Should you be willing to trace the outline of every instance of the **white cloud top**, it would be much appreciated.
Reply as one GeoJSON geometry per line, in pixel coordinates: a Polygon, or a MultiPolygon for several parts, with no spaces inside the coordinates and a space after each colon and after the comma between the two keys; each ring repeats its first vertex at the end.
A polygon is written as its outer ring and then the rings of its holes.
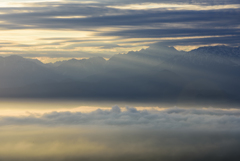
{"type": "Polygon", "coordinates": [[[52,112],[41,114],[31,114],[28,116],[2,116],[0,122],[0,126],[13,125],[42,125],[51,126],[74,125],[88,125],[127,126],[131,126],[135,125],[139,126],[148,127],[159,128],[163,130],[175,130],[186,129],[199,130],[203,129],[208,130],[215,130],[219,129],[224,130],[232,130],[230,129],[240,130],[240,110],[235,109],[231,110],[215,109],[192,109],[172,108],[160,111],[156,110],[137,110],[136,108],[128,107],[127,106],[125,110],[121,110],[118,106],[113,106],[111,110],[105,110],[99,109],[88,113],[74,112],[52,112]]]}

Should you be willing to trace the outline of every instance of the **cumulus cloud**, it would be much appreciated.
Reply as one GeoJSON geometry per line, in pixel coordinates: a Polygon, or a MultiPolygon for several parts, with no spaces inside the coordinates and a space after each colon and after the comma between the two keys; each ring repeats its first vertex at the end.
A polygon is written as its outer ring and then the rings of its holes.
{"type": "Polygon", "coordinates": [[[13,117],[7,116],[1,117],[0,122],[1,133],[0,134],[0,159],[8,161],[31,160],[36,160],[43,161],[48,160],[67,161],[84,160],[92,161],[99,160],[110,161],[114,160],[139,161],[137,160],[147,161],[151,160],[155,161],[159,160],[170,161],[187,160],[185,161],[197,160],[201,161],[210,160],[237,160],[239,157],[240,139],[239,135],[240,129],[240,109],[234,109],[196,108],[173,108],[163,109],[141,110],[131,107],[121,108],[118,106],[114,106],[109,110],[98,109],[89,113],[73,112],[53,112],[42,114],[29,114],[29,116],[17,116],[13,117]]]}
{"type": "Polygon", "coordinates": [[[172,108],[164,110],[138,110],[132,107],[127,107],[123,110],[117,106],[113,106],[111,110],[104,110],[100,109],[93,111],[89,113],[73,112],[53,112],[42,114],[32,114],[28,116],[16,117],[17,116],[11,117],[5,116],[1,117],[0,124],[1,126],[10,125],[45,125],[49,126],[82,125],[112,126],[134,126],[154,128],[157,127],[158,129],[169,130],[178,130],[182,129],[197,130],[203,130],[201,129],[210,130],[219,130],[217,129],[226,130],[232,130],[230,129],[240,130],[240,110],[204,109],[194,109],[172,108]]]}
{"type": "Polygon", "coordinates": [[[202,161],[207,160],[237,160],[239,157],[240,139],[239,135],[240,129],[239,123],[240,119],[240,110],[236,109],[229,110],[221,109],[192,109],[176,108],[153,110],[141,110],[131,107],[127,107],[123,109],[118,106],[113,106],[112,109],[106,110],[99,109],[88,113],[74,112],[53,112],[42,114],[33,114],[23,117],[1,117],[0,123],[2,132],[0,134],[0,159],[13,161],[24,160],[39,160],[43,161],[48,160],[66,160],[70,161],[81,160],[89,160],[87,161],[102,160],[106,161],[115,160],[137,161],[160,160],[170,161],[185,160],[187,161],[196,160],[202,161]]]}

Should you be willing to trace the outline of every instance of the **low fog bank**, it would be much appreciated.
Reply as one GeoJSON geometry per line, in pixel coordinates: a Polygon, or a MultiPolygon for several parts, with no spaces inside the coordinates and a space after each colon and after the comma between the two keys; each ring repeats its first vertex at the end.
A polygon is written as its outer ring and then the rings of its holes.
{"type": "Polygon", "coordinates": [[[0,126],[13,125],[19,125],[23,126],[32,125],[55,126],[55,127],[62,126],[70,126],[68,125],[77,126],[85,125],[96,126],[116,126],[157,128],[163,130],[179,130],[183,129],[192,130],[240,130],[240,110],[236,109],[221,109],[207,108],[191,109],[177,108],[179,107],[165,109],[139,110],[133,107],[126,107],[123,111],[119,106],[115,105],[109,110],[98,109],[91,112],[84,113],[80,112],[64,111],[59,112],[55,111],[42,114],[38,113],[30,113],[26,116],[1,116],[0,122],[0,126]]]}
{"type": "Polygon", "coordinates": [[[36,113],[31,113],[27,116],[1,116],[0,121],[0,145],[0,160],[13,161],[17,161],[22,160],[26,161],[34,160],[45,161],[50,160],[55,161],[73,161],[77,160],[90,161],[100,160],[101,161],[118,161],[122,160],[131,161],[138,161],[161,160],[166,161],[191,160],[204,161],[209,160],[213,161],[218,160],[237,160],[240,156],[239,152],[240,144],[240,110],[236,109],[223,109],[203,108],[195,109],[174,108],[141,110],[131,107],[127,107],[123,109],[118,106],[114,106],[110,109],[98,109],[91,112],[72,112],[68,111],[62,112],[51,112],[42,114],[36,113]]]}
{"type": "Polygon", "coordinates": [[[190,161],[194,160],[201,161],[212,160],[210,161],[229,160],[238,160],[240,155],[239,153],[240,143],[240,132],[237,130],[221,131],[215,131],[210,129],[206,130],[163,130],[156,128],[149,128],[109,127],[91,127],[87,126],[62,128],[64,127],[48,127],[28,126],[24,127],[20,126],[13,126],[9,127],[2,127],[1,130],[3,130],[0,135],[1,140],[0,155],[0,160],[13,161],[28,161],[32,160],[47,161],[74,161],[78,160],[89,161],[94,161],[98,160],[103,161],[118,161],[122,160],[131,161],[147,161],[151,160],[156,161],[160,160],[167,161],[176,161],[183,160],[190,161]]]}

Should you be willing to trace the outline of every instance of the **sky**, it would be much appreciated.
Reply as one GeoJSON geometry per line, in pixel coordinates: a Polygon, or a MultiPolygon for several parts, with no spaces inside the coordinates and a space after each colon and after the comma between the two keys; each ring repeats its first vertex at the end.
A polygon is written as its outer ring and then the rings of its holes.
{"type": "Polygon", "coordinates": [[[120,160],[129,161],[180,161],[205,161],[238,160],[240,156],[240,116],[239,101],[240,95],[239,76],[240,58],[239,53],[240,47],[240,0],[88,0],[0,0],[0,57],[0,132],[0,160],[9,161],[77,161],[116,161],[120,160]],[[42,64],[38,62],[16,56],[8,55],[18,55],[27,58],[37,59],[45,63],[74,58],[83,59],[98,56],[108,59],[112,57],[108,62],[101,58],[76,61],[75,59],[63,62],[63,68],[50,64],[42,64]],[[174,49],[188,51],[203,46],[214,46],[225,45],[231,47],[202,48],[203,52],[209,49],[210,53],[193,52],[185,53],[174,49]],[[123,55],[117,53],[129,53],[123,55]]]}
{"type": "MultiPolygon", "coordinates": [[[[201,108],[184,108],[174,107],[170,108],[158,107],[141,107],[121,106],[115,105],[111,107],[101,107],[101,104],[96,105],[100,108],[87,111],[82,108],[73,105],[64,111],[60,110],[52,111],[55,107],[48,108],[49,111],[40,112],[36,106],[34,111],[25,111],[25,114],[16,115],[4,113],[0,113],[0,141],[1,145],[0,150],[0,159],[8,161],[31,160],[35,160],[44,161],[48,160],[65,161],[86,160],[90,161],[101,160],[144,160],[157,160],[161,159],[166,161],[189,160],[197,160],[201,161],[205,160],[237,160],[239,153],[238,151],[240,143],[239,131],[240,113],[240,109],[201,108]]],[[[18,103],[15,108],[20,107],[18,103]]],[[[44,108],[47,109],[47,103],[44,108]]]]}
{"type": "Polygon", "coordinates": [[[240,2],[237,0],[197,0],[152,0],[148,1],[140,0],[98,0],[94,1],[74,0],[1,0],[0,5],[0,56],[15,55],[15,54],[30,58],[36,58],[44,62],[48,62],[67,59],[74,57],[79,59],[97,56],[108,58],[115,54],[139,50],[143,48],[147,48],[152,43],[160,42],[168,46],[173,46],[179,50],[184,50],[188,51],[200,46],[217,45],[239,46],[239,35],[240,21],[238,20],[240,15],[240,2]]]}

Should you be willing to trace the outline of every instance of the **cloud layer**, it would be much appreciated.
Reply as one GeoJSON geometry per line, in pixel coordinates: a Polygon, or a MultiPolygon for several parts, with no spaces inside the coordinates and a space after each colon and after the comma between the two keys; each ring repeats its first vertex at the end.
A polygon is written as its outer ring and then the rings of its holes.
{"type": "Polygon", "coordinates": [[[112,126],[136,126],[162,129],[163,130],[180,130],[184,129],[193,130],[236,130],[236,131],[240,130],[240,110],[204,109],[192,109],[172,108],[164,110],[138,110],[132,107],[128,107],[124,110],[117,106],[113,106],[111,110],[105,110],[99,109],[95,111],[89,113],[73,112],[56,112],[56,111],[48,113],[42,114],[31,114],[28,116],[18,116],[20,117],[12,116],[7,116],[1,117],[0,126],[11,125],[37,125],[56,126],[75,125],[79,126],[83,125],[112,126]]]}
{"type": "Polygon", "coordinates": [[[99,109],[88,113],[72,112],[53,112],[42,114],[30,114],[29,116],[1,117],[0,123],[2,132],[0,134],[0,159],[9,161],[28,160],[59,160],[63,161],[86,160],[90,161],[95,160],[125,160],[129,161],[146,160],[163,160],[168,161],[187,160],[197,160],[201,161],[206,160],[236,160],[239,156],[238,150],[240,147],[240,128],[239,124],[240,118],[240,110],[236,109],[227,110],[223,109],[214,109],[210,108],[206,109],[191,109],[175,108],[156,110],[137,110],[136,108],[128,107],[122,109],[117,106],[113,106],[111,110],[105,110],[99,109]]]}
{"type": "Polygon", "coordinates": [[[184,46],[193,46],[217,44],[239,45],[239,23],[238,19],[240,6],[239,2],[234,0],[210,1],[200,0],[202,1],[161,1],[157,0],[147,1],[114,1],[100,0],[92,2],[86,1],[57,1],[36,1],[32,2],[20,1],[14,1],[6,6],[6,2],[0,2],[0,23],[1,34],[6,40],[1,42],[0,52],[3,54],[24,54],[31,57],[40,56],[43,54],[50,57],[88,57],[92,54],[96,54],[107,57],[117,53],[125,53],[131,50],[138,50],[152,43],[161,41],[166,43],[171,46],[181,45],[184,46]]]}

